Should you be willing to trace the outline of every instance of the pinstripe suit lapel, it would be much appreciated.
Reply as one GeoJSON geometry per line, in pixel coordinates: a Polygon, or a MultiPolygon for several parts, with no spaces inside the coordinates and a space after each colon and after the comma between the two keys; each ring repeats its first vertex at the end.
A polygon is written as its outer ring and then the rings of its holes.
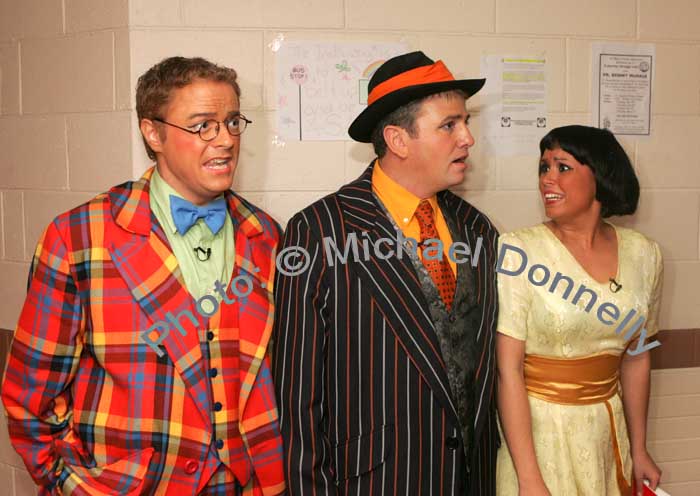
{"type": "Polygon", "coordinates": [[[148,184],[152,172],[152,168],[137,182],[132,183],[131,188],[118,186],[109,191],[115,224],[111,226],[114,231],[110,237],[113,241],[107,248],[117,270],[142,310],[148,315],[154,324],[151,328],[154,342],[158,335],[167,334],[162,343],[192,397],[206,423],[210,423],[210,393],[199,341],[199,330],[206,325],[205,319],[197,311],[192,297],[185,287],[179,267],[163,230],[150,210],[148,184]],[[196,326],[191,319],[190,315],[197,321],[196,326]],[[179,322],[179,330],[173,322],[179,322]]]}
{"type": "MultiPolygon", "coordinates": [[[[494,305],[495,297],[494,275],[489,273],[489,265],[486,260],[495,260],[492,246],[489,246],[489,232],[476,232],[474,225],[474,207],[464,201],[449,191],[445,191],[440,194],[440,199],[446,206],[445,213],[453,218],[459,231],[458,237],[472,247],[476,247],[478,238],[482,236],[482,245],[476,267],[470,263],[462,264],[471,271],[475,304],[486,306],[481,313],[495,312],[495,308],[487,308],[494,305]]],[[[488,420],[488,408],[484,408],[492,399],[494,392],[494,329],[488,325],[482,325],[480,329],[475,329],[479,363],[474,377],[475,385],[475,398],[476,410],[475,435],[478,439],[488,420]]]]}
{"type": "MultiPolygon", "coordinates": [[[[456,410],[451,397],[450,388],[434,326],[430,316],[429,307],[408,254],[404,253],[400,260],[396,254],[383,260],[373,255],[366,261],[361,259],[357,262],[359,275],[366,283],[382,311],[398,341],[406,351],[424,379],[449,414],[458,422],[456,410]]],[[[345,237],[354,231],[361,242],[366,232],[372,247],[381,238],[396,239],[396,231],[391,222],[381,210],[371,190],[372,164],[359,179],[341,188],[338,195],[344,211],[345,237]]]]}
{"type": "MultiPolygon", "coordinates": [[[[466,224],[467,220],[462,207],[464,202],[446,189],[438,194],[438,201],[443,215],[448,225],[453,242],[461,242],[467,244],[472,252],[478,255],[477,250],[480,250],[476,242],[476,237],[466,224]]],[[[458,278],[458,283],[463,282],[467,287],[466,299],[467,311],[476,305],[479,297],[476,284],[475,271],[469,260],[469,262],[457,264],[458,278]]]]}

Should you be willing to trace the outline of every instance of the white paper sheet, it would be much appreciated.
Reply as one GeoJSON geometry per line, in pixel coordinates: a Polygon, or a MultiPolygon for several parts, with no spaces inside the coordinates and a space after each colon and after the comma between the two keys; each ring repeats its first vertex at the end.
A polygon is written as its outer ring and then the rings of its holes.
{"type": "Polygon", "coordinates": [[[593,64],[591,110],[592,126],[608,129],[617,135],[640,136],[650,136],[651,104],[653,76],[655,68],[655,44],[614,44],[594,43],[592,47],[592,60],[593,64]]]}
{"type": "Polygon", "coordinates": [[[487,147],[491,155],[500,156],[509,156],[531,154],[536,151],[540,139],[548,131],[546,102],[547,98],[546,59],[543,55],[521,56],[486,55],[481,58],[481,71],[483,76],[487,78],[487,83],[480,93],[482,105],[479,113],[482,117],[481,138],[481,145],[487,147]]]}
{"type": "Polygon", "coordinates": [[[276,53],[277,111],[277,134],[285,140],[350,140],[347,130],[351,122],[366,106],[368,82],[374,72],[385,60],[408,51],[407,45],[399,43],[343,42],[283,41],[276,53]]]}

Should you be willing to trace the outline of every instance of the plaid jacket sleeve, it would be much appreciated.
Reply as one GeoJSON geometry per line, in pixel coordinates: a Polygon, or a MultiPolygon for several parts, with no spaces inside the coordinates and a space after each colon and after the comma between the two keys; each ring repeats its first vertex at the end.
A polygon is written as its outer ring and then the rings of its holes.
{"type": "Polygon", "coordinates": [[[55,446],[65,445],[80,452],[68,439],[72,414],[72,403],[68,386],[74,377],[82,349],[81,338],[85,323],[80,296],[72,273],[66,246],[55,221],[47,229],[38,244],[30,273],[27,296],[19,319],[9,357],[2,389],[2,399],[6,409],[11,442],[23,460],[33,478],[42,488],[41,494],[49,494],[61,474],[63,463],[55,446]]]}

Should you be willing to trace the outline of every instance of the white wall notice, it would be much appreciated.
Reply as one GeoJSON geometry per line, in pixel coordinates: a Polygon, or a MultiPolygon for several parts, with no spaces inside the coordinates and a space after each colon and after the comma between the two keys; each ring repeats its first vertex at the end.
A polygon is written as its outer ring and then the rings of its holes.
{"type": "Polygon", "coordinates": [[[347,130],[351,122],[366,106],[369,79],[383,62],[392,57],[408,51],[406,45],[401,43],[335,42],[283,41],[276,54],[277,112],[278,135],[286,140],[350,140],[347,130]]]}
{"type": "Polygon", "coordinates": [[[546,103],[547,98],[546,61],[544,56],[518,56],[486,55],[481,57],[481,74],[488,79],[485,86],[480,93],[482,105],[481,114],[483,121],[480,144],[487,147],[490,154],[498,156],[509,156],[534,153],[542,136],[548,131],[546,103]]]}
{"type": "Polygon", "coordinates": [[[593,74],[591,106],[592,126],[608,129],[617,135],[650,136],[651,104],[653,75],[655,70],[655,44],[614,44],[594,43],[592,47],[593,74]]]}

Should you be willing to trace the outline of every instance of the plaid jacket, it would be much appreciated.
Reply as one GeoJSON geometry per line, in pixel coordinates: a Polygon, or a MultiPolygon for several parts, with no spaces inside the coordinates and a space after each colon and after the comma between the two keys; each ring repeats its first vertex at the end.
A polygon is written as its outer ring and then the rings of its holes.
{"type": "Polygon", "coordinates": [[[48,227],[38,245],[31,267],[27,297],[16,329],[2,389],[11,440],[43,494],[101,495],[106,494],[152,495],[231,494],[234,473],[247,494],[273,495],[284,491],[283,456],[275,399],[266,352],[274,314],[272,287],[275,249],[280,235],[279,226],[270,217],[230,191],[225,194],[234,225],[236,260],[233,276],[252,280],[252,293],[239,299],[230,290],[216,313],[207,319],[197,311],[164,233],[149,207],[149,184],[152,168],[139,181],[124,183],[57,217],[48,227]],[[173,323],[157,352],[140,337],[149,327],[165,334],[163,323],[173,323]]]}

